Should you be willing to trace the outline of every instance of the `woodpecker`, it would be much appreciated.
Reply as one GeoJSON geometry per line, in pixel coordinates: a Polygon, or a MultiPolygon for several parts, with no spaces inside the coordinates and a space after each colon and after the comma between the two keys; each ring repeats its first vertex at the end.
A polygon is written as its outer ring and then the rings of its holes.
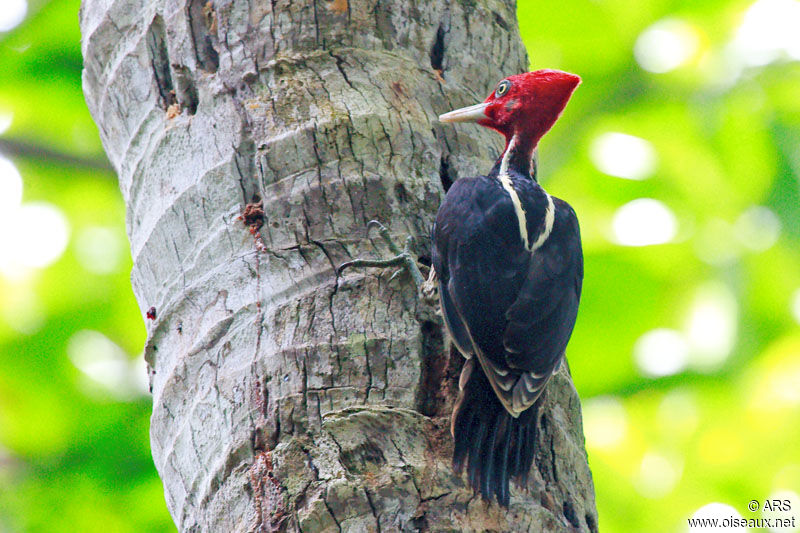
{"type": "Polygon", "coordinates": [[[484,102],[439,116],[441,123],[473,122],[505,135],[505,149],[487,176],[460,178],[453,183],[440,207],[432,231],[432,274],[438,281],[438,293],[444,321],[452,341],[466,360],[459,381],[459,395],[450,420],[454,443],[453,466],[458,474],[467,462],[469,484],[486,499],[494,497],[506,508],[509,504],[509,478],[525,485],[534,455],[539,398],[552,375],[558,370],[576,320],[583,276],[583,262],[578,219],[569,204],[548,194],[537,182],[537,144],[544,134],[554,125],[580,81],[579,76],[555,70],[540,70],[507,77],[500,81],[484,102]]]}

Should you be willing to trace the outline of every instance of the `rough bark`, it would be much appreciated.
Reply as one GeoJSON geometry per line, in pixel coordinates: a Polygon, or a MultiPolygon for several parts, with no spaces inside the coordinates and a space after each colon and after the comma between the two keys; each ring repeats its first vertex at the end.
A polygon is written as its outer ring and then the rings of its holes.
{"type": "Polygon", "coordinates": [[[509,510],[480,501],[451,470],[448,420],[461,359],[445,340],[440,317],[417,299],[410,277],[379,270],[335,272],[336,265],[354,256],[387,256],[386,246],[364,228],[371,218],[384,221],[400,244],[410,234],[423,261],[429,252],[429,229],[446,186],[459,176],[486,172],[499,152],[501,138],[477,127],[443,127],[434,119],[439,113],[480,100],[501,76],[526,70],[527,60],[518,33],[512,0],[415,1],[340,0],[85,0],[81,10],[85,94],[128,207],[127,226],[134,262],[132,282],[143,316],[154,307],[145,351],[153,391],[152,454],[164,484],[168,507],[180,531],[362,531],[463,530],[596,531],[593,486],[583,445],[579,401],[565,369],[549,386],[535,464],[527,490],[513,489],[509,510]]]}

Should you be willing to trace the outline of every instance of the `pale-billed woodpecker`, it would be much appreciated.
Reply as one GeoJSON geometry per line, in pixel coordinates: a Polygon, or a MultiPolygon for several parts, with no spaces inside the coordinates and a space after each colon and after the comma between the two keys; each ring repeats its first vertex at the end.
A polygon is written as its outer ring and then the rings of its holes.
{"type": "Polygon", "coordinates": [[[567,203],[548,194],[537,182],[536,151],[539,140],[554,125],[581,79],[576,75],[554,70],[541,70],[504,78],[483,103],[440,115],[440,122],[474,122],[504,134],[507,146],[487,176],[455,180],[439,209],[432,232],[432,264],[438,279],[439,298],[446,326],[458,350],[467,358],[459,381],[460,393],[452,415],[451,429],[454,439],[453,467],[459,472],[467,460],[469,483],[487,499],[494,494],[501,505],[509,505],[509,477],[525,482],[533,460],[539,396],[562,360],[576,320],[583,276],[583,263],[579,227],[575,212],[567,203]]]}
{"type": "Polygon", "coordinates": [[[454,442],[453,467],[459,473],[467,462],[469,484],[487,500],[495,496],[502,506],[510,505],[509,478],[525,484],[534,458],[539,400],[546,384],[559,367],[576,320],[583,276],[583,261],[578,220],[572,208],[565,202],[548,194],[538,183],[536,154],[539,140],[554,125],[580,81],[579,76],[555,70],[540,70],[508,77],[500,82],[483,103],[440,115],[440,122],[474,122],[502,133],[506,140],[505,149],[487,176],[460,178],[451,185],[440,207],[432,231],[432,264],[428,283],[423,284],[423,278],[410,251],[410,241],[402,252],[393,244],[385,227],[372,220],[397,257],[385,261],[353,260],[340,267],[407,265],[416,284],[425,292],[438,277],[438,293],[445,324],[453,342],[466,360],[459,381],[459,394],[450,420],[454,442]]]}

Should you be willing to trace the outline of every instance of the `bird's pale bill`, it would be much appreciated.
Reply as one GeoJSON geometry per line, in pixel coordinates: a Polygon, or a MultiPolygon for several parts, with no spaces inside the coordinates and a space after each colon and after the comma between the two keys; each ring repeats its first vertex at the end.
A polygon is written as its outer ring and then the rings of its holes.
{"type": "Polygon", "coordinates": [[[439,116],[439,121],[444,123],[467,122],[476,122],[488,118],[485,113],[485,109],[488,104],[486,102],[454,110],[439,116]]]}

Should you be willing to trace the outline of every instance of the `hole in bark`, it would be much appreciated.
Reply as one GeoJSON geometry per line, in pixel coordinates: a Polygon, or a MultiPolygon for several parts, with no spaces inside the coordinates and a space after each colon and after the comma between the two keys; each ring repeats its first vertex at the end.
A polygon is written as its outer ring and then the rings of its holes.
{"type": "Polygon", "coordinates": [[[201,0],[190,0],[187,10],[191,33],[194,45],[196,58],[201,68],[206,71],[212,73],[217,71],[219,64],[219,59],[218,54],[213,45],[212,35],[216,33],[217,26],[216,15],[213,9],[213,5],[211,1],[201,0]]]}
{"type": "Polygon", "coordinates": [[[597,524],[596,519],[592,514],[586,513],[585,516],[586,523],[589,530],[593,533],[598,533],[598,528],[597,524]]]}
{"type": "Polygon", "coordinates": [[[260,201],[247,204],[239,218],[244,224],[246,226],[253,229],[254,231],[258,231],[263,226],[265,219],[265,215],[263,207],[263,202],[259,200],[260,201]]]}
{"type": "Polygon", "coordinates": [[[455,180],[452,174],[452,170],[447,157],[444,155],[442,155],[440,161],[440,167],[439,171],[441,183],[444,191],[447,192],[452,185],[455,180]]]}
{"type": "Polygon", "coordinates": [[[171,105],[175,103],[175,95],[173,82],[169,66],[169,60],[166,42],[165,28],[163,19],[158,15],[154,17],[146,36],[146,42],[149,54],[154,77],[159,94],[160,105],[165,111],[171,105]]]}
{"type": "Polygon", "coordinates": [[[395,195],[400,203],[403,204],[407,203],[409,198],[408,193],[403,183],[397,182],[394,187],[395,195]]]}
{"type": "Polygon", "coordinates": [[[539,406],[538,421],[537,427],[535,433],[535,464],[545,482],[557,482],[558,480],[555,470],[555,453],[553,439],[550,433],[550,420],[544,407],[544,399],[543,399],[545,392],[542,396],[542,402],[539,406]]]}
{"type": "Polygon", "coordinates": [[[507,23],[504,19],[498,12],[494,11],[493,12],[493,16],[496,23],[497,24],[502,28],[507,31],[509,30],[509,27],[507,23]]]}
{"type": "Polygon", "coordinates": [[[198,97],[196,85],[189,69],[183,65],[173,64],[172,66],[175,77],[176,92],[177,100],[181,107],[186,109],[190,115],[195,115],[198,103],[198,97]]]}
{"type": "Polygon", "coordinates": [[[448,416],[452,410],[452,406],[457,398],[459,390],[458,384],[463,367],[466,360],[464,356],[459,352],[455,345],[451,343],[443,388],[449,401],[446,405],[448,416]]]}
{"type": "Polygon", "coordinates": [[[444,346],[443,328],[437,323],[427,321],[422,323],[423,344],[422,349],[422,369],[416,409],[425,416],[434,417],[450,416],[455,401],[458,395],[458,381],[464,362],[464,358],[452,344],[448,352],[444,346]]]}
{"type": "Polygon", "coordinates": [[[441,328],[433,322],[429,321],[421,322],[422,348],[421,352],[422,360],[422,365],[417,403],[417,410],[425,416],[434,416],[441,415],[447,399],[443,385],[443,380],[446,374],[447,358],[444,352],[444,341],[441,328]]]}
{"type": "Polygon", "coordinates": [[[420,516],[416,516],[411,519],[410,524],[416,531],[429,531],[429,526],[426,514],[424,511],[420,516]]]}
{"type": "Polygon", "coordinates": [[[565,517],[575,528],[579,527],[579,522],[573,503],[569,500],[565,500],[563,503],[563,513],[565,517]]]}
{"type": "Polygon", "coordinates": [[[443,76],[443,64],[445,48],[444,41],[445,31],[443,25],[440,24],[437,30],[434,42],[430,50],[430,57],[431,67],[443,76]]]}

